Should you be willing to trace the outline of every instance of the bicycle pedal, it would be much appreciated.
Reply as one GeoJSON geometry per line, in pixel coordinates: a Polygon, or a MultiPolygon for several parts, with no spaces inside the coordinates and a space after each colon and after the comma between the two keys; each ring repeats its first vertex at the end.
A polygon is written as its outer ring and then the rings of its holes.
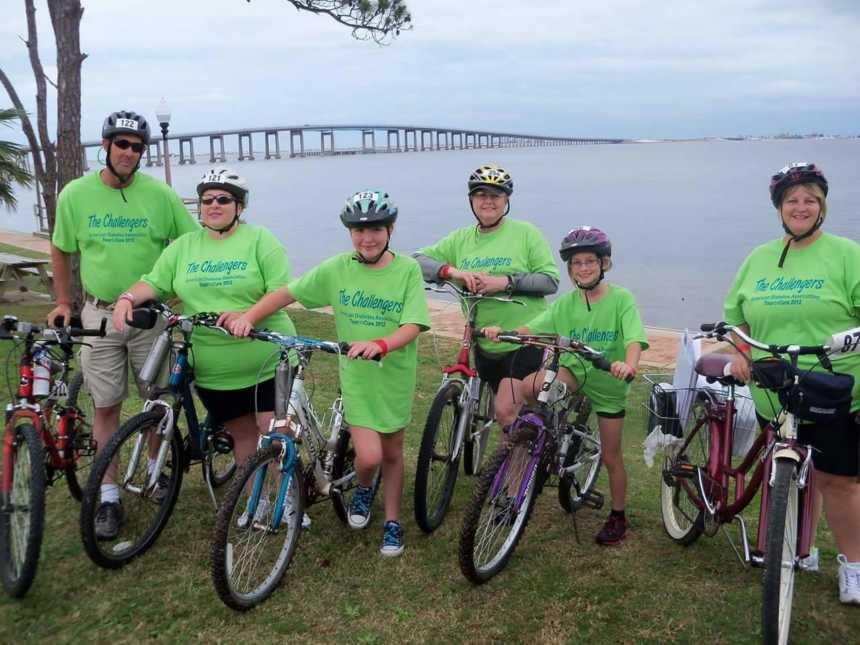
{"type": "Polygon", "coordinates": [[[604,504],[604,495],[597,491],[591,490],[582,495],[576,503],[576,508],[573,510],[578,510],[578,508],[587,507],[596,510],[600,510],[604,504]]]}

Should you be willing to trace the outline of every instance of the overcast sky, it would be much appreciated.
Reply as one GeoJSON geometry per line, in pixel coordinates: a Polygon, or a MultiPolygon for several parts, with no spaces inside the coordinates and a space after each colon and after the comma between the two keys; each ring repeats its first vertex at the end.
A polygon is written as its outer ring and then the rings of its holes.
{"type": "MultiPolygon", "coordinates": [[[[88,57],[83,66],[82,137],[96,140],[105,114],[116,109],[135,109],[152,118],[162,95],[174,111],[171,132],[320,123],[415,124],[556,135],[663,138],[816,132],[857,135],[860,129],[860,0],[722,0],[718,2],[605,0],[594,2],[559,0],[409,0],[414,26],[386,48],[352,39],[348,30],[325,17],[297,12],[284,0],[84,0],[81,43],[88,57]]],[[[17,38],[26,34],[23,0],[4,0],[0,37],[0,65],[12,79],[29,110],[34,111],[35,88],[24,44],[17,38]]],[[[38,0],[42,60],[52,78],[55,74],[53,39],[45,1],[38,0]]],[[[0,87],[0,107],[11,104],[0,87]]]]}

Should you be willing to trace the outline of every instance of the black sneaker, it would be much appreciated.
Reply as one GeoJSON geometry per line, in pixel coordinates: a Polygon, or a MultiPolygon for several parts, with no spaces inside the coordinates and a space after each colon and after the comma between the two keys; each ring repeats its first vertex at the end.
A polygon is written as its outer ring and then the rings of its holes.
{"type": "Polygon", "coordinates": [[[607,546],[617,545],[623,541],[626,535],[627,523],[625,517],[620,517],[610,514],[601,530],[596,536],[596,543],[607,546]]]}
{"type": "Polygon", "coordinates": [[[95,530],[96,538],[101,541],[114,540],[118,535],[120,527],[124,518],[124,514],[122,504],[118,502],[104,502],[99,505],[96,513],[95,522],[95,530]]]}
{"type": "Polygon", "coordinates": [[[161,504],[167,496],[170,483],[169,477],[164,473],[160,473],[154,490],[152,494],[152,498],[156,503],[161,504]]]}

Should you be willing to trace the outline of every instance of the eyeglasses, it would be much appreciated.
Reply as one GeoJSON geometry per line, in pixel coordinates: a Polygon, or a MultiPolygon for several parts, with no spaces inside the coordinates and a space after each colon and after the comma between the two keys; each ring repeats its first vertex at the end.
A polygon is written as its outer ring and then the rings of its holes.
{"type": "Polygon", "coordinates": [[[117,139],[113,141],[113,145],[122,150],[126,150],[131,148],[133,152],[139,154],[143,152],[146,147],[144,143],[140,142],[132,142],[128,140],[124,139],[117,139]]]}
{"type": "Polygon", "coordinates": [[[234,197],[226,195],[219,195],[214,197],[204,197],[200,199],[201,203],[207,206],[211,205],[215,202],[220,205],[226,205],[237,201],[234,197]]]}
{"type": "Polygon", "coordinates": [[[480,192],[476,192],[471,195],[472,199],[481,200],[488,200],[496,202],[501,200],[506,196],[503,194],[499,194],[480,192]]]}
{"type": "Polygon", "coordinates": [[[587,269],[596,267],[599,263],[599,260],[595,259],[589,259],[591,260],[579,261],[574,261],[569,264],[575,269],[587,269]]]}

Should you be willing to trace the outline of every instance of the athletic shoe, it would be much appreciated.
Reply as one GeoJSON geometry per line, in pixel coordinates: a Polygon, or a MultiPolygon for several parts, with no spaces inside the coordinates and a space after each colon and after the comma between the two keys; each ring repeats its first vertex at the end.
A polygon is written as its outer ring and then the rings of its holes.
{"type": "Polygon", "coordinates": [[[853,604],[860,605],[860,562],[849,562],[844,554],[840,554],[836,557],[839,564],[838,580],[839,578],[839,594],[840,602],[846,604],[853,604]]]}
{"type": "MultiPolygon", "coordinates": [[[[254,522],[259,523],[265,521],[267,515],[269,511],[269,501],[265,498],[261,497],[258,502],[256,510],[254,514],[254,522]]],[[[247,507],[237,520],[237,526],[241,529],[248,528],[250,524],[248,511],[247,507]]]]}
{"type": "Polygon", "coordinates": [[[350,527],[354,529],[362,529],[366,527],[370,521],[371,507],[374,492],[372,487],[366,487],[359,484],[355,489],[348,512],[348,522],[350,527]]]}
{"type": "Polygon", "coordinates": [[[103,541],[114,540],[118,535],[120,527],[124,519],[124,512],[121,502],[102,502],[97,509],[95,520],[95,532],[97,540],[103,541]]]}
{"type": "Polygon", "coordinates": [[[402,553],[404,549],[402,528],[399,522],[391,520],[385,522],[383,530],[383,540],[380,552],[384,557],[393,557],[398,556],[402,553]]]}
{"type": "Polygon", "coordinates": [[[809,572],[819,572],[819,549],[816,547],[812,547],[808,556],[799,560],[798,565],[801,570],[809,572]]]}
{"type": "Polygon", "coordinates": [[[170,479],[164,472],[160,473],[154,490],[152,494],[152,498],[156,503],[161,504],[167,496],[170,483],[170,479]]]}
{"type": "Polygon", "coordinates": [[[495,512],[493,519],[493,524],[497,526],[501,526],[505,525],[509,526],[513,526],[516,517],[513,508],[514,498],[506,494],[502,494],[494,500],[495,512]]]}
{"type": "Polygon", "coordinates": [[[596,543],[607,546],[616,545],[623,541],[626,535],[627,523],[625,517],[618,517],[610,514],[604,525],[600,531],[596,536],[596,543]]]}

